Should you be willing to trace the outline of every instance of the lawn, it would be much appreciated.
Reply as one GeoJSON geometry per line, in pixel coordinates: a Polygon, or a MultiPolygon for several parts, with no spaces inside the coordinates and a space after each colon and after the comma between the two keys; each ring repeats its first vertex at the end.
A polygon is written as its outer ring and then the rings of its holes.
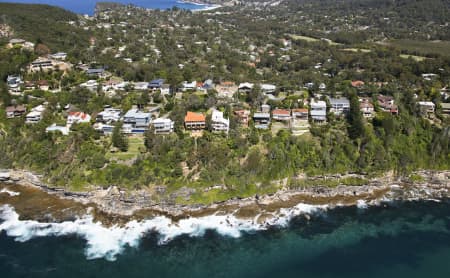
{"type": "Polygon", "coordinates": [[[140,147],[144,147],[144,138],[141,136],[133,136],[128,138],[129,143],[129,147],[127,152],[122,152],[118,151],[113,153],[114,152],[108,152],[106,155],[107,159],[115,160],[120,161],[126,161],[134,158],[138,156],[140,147]]]}
{"type": "Polygon", "coordinates": [[[384,44],[392,46],[408,53],[413,54],[419,56],[435,55],[450,56],[450,41],[424,41],[410,40],[404,39],[402,40],[391,40],[381,44],[384,44]]]}
{"type": "Polygon", "coordinates": [[[405,54],[401,54],[400,57],[406,59],[407,59],[411,58],[417,62],[421,62],[427,59],[426,57],[421,56],[409,55],[405,54]]]}
{"type": "Polygon", "coordinates": [[[365,53],[369,53],[372,51],[369,49],[353,48],[345,48],[347,49],[342,49],[342,51],[351,52],[358,52],[365,53]]]}

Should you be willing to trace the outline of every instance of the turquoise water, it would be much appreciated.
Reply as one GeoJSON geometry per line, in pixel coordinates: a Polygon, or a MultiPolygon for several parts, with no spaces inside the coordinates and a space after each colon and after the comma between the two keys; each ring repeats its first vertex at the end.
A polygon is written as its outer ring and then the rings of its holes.
{"type": "Polygon", "coordinates": [[[246,235],[239,238],[227,238],[210,231],[204,237],[194,238],[182,236],[162,246],[157,244],[157,235],[148,234],[140,243],[138,248],[128,248],[113,262],[103,259],[87,260],[85,256],[85,240],[70,236],[37,238],[22,243],[16,242],[4,233],[0,234],[0,277],[263,277],[450,277],[450,201],[440,202],[413,202],[374,207],[362,210],[354,207],[333,209],[323,214],[314,214],[310,220],[298,216],[286,229],[274,228],[270,230],[246,235]]]}
{"type": "MultiPolygon", "coordinates": [[[[46,4],[61,7],[70,11],[81,14],[87,14],[92,15],[94,12],[95,4],[98,2],[109,2],[105,0],[0,0],[0,2],[30,3],[41,4],[46,4]]],[[[184,3],[178,0],[113,0],[112,2],[116,2],[126,4],[131,4],[142,7],[146,8],[157,9],[169,9],[175,6],[183,9],[194,10],[199,9],[203,9],[207,7],[207,5],[199,5],[184,3]]]]}

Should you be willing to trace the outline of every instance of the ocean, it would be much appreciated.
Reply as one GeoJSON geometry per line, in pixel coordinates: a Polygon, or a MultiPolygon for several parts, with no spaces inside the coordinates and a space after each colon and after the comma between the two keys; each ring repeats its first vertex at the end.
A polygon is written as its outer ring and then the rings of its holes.
{"type": "MultiPolygon", "coordinates": [[[[12,222],[14,226],[0,232],[0,268],[1,277],[155,277],[293,277],[381,277],[385,278],[392,277],[450,277],[450,199],[439,202],[433,201],[389,202],[376,206],[339,207],[334,209],[311,211],[310,217],[299,216],[292,218],[286,227],[273,227],[265,230],[244,232],[235,237],[226,232],[210,229],[199,231],[199,226],[187,233],[172,238],[161,245],[159,232],[146,231],[133,247],[126,245],[111,259],[106,255],[95,257],[92,252],[101,252],[108,240],[92,241],[91,237],[114,238],[118,233],[106,234],[99,230],[88,231],[79,227],[77,234],[71,234],[69,225],[65,226],[67,234],[45,226],[37,227],[25,221],[9,219],[14,213],[12,208],[3,206],[0,213],[0,231],[5,223],[12,222]]],[[[116,240],[129,241],[129,235],[121,234],[116,240]]]]}
{"type": "MultiPolygon", "coordinates": [[[[84,14],[93,15],[95,6],[97,2],[108,2],[107,0],[0,0],[0,2],[30,3],[41,4],[46,4],[60,7],[78,14],[84,14]]],[[[113,2],[128,4],[132,4],[141,7],[155,9],[170,9],[176,7],[184,9],[193,10],[205,9],[211,6],[206,5],[201,5],[189,3],[184,3],[178,0],[114,0],[109,2],[113,2]]]]}

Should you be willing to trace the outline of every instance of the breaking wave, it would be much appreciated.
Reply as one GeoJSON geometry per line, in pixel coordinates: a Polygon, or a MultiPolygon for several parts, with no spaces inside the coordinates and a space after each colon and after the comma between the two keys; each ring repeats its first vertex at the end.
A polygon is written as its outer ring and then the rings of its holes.
{"type": "Polygon", "coordinates": [[[282,209],[276,214],[262,221],[258,221],[259,215],[252,219],[240,219],[232,215],[213,215],[195,218],[187,218],[174,222],[169,218],[161,216],[142,221],[131,221],[123,226],[106,227],[99,222],[95,222],[92,215],[87,215],[74,221],[67,221],[59,223],[45,223],[32,220],[20,220],[19,215],[12,206],[6,205],[0,206],[0,219],[4,222],[0,223],[0,232],[5,231],[8,236],[14,237],[16,241],[24,242],[36,237],[55,236],[76,235],[86,240],[85,256],[90,259],[104,258],[113,262],[126,246],[138,247],[140,241],[147,233],[154,232],[158,233],[158,244],[165,244],[180,235],[188,235],[192,237],[199,237],[204,235],[207,230],[212,230],[222,235],[235,238],[240,237],[243,233],[264,230],[272,226],[286,227],[292,218],[304,214],[311,214],[327,210],[327,206],[316,206],[304,204],[298,204],[297,206],[287,209],[282,209]]]}

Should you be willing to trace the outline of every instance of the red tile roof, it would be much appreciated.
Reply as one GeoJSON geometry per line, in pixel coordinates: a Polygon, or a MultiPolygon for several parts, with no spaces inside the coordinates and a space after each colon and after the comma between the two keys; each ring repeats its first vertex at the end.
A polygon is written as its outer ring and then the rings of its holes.
{"type": "Polygon", "coordinates": [[[281,109],[276,109],[272,111],[272,115],[281,115],[290,116],[290,112],[289,110],[281,109]]]}

